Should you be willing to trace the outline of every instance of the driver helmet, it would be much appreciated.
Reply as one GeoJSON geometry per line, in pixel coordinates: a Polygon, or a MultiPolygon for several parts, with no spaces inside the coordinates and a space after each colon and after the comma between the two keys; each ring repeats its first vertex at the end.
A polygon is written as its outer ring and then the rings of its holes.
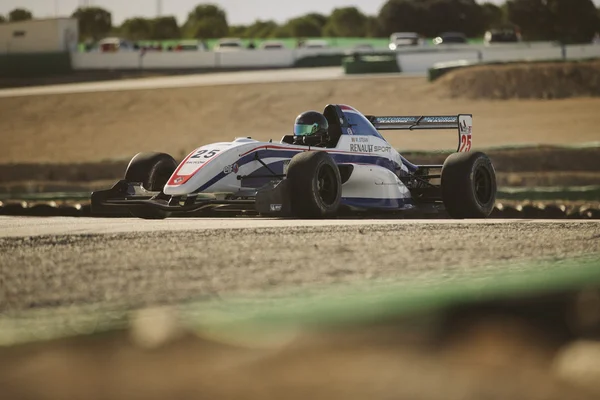
{"type": "Polygon", "coordinates": [[[311,136],[322,136],[327,134],[329,126],[328,122],[324,115],[316,111],[308,111],[301,114],[296,118],[294,126],[294,136],[310,137],[311,136]]]}

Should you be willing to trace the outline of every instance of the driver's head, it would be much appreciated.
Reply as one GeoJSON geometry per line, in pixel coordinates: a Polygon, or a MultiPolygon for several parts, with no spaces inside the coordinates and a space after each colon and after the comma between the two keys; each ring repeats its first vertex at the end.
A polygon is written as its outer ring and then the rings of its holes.
{"type": "Polygon", "coordinates": [[[322,136],[327,134],[328,130],[328,122],[324,115],[315,111],[308,111],[301,114],[296,118],[294,126],[294,136],[310,137],[311,136],[322,136]]]}

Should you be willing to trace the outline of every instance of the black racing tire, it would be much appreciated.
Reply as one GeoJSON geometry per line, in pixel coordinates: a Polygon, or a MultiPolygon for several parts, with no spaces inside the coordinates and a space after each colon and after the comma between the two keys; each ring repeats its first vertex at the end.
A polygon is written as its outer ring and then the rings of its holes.
{"type": "Polygon", "coordinates": [[[294,216],[300,218],[326,218],[335,217],[340,207],[341,201],[341,178],[339,168],[328,153],[320,151],[307,151],[293,156],[288,166],[287,177],[289,186],[291,211],[294,216]]]}
{"type": "Polygon", "coordinates": [[[449,216],[456,219],[468,219],[487,218],[494,209],[497,188],[495,171],[491,161],[483,152],[452,153],[445,161],[441,173],[441,181],[442,197],[445,208],[449,216]]]}
{"type": "MultiPolygon", "coordinates": [[[[178,165],[174,158],[168,154],[152,152],[153,153],[139,153],[133,157],[128,166],[125,173],[125,180],[128,182],[140,182],[143,188],[149,191],[156,192],[161,192],[178,165]]],[[[134,207],[129,210],[132,215],[139,218],[148,219],[162,219],[167,218],[171,213],[149,206],[147,207],[134,207]]]]}

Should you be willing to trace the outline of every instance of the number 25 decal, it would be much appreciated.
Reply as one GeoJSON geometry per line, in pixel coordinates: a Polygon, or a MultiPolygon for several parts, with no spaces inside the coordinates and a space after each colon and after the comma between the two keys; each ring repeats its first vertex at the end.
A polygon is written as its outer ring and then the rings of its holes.
{"type": "Polygon", "coordinates": [[[189,158],[201,158],[201,156],[204,155],[204,157],[202,157],[206,159],[211,158],[217,154],[220,150],[218,149],[214,150],[200,150],[197,152],[191,157],[189,158]]]}
{"type": "Polygon", "coordinates": [[[472,142],[471,141],[472,135],[461,135],[461,145],[459,151],[460,152],[469,152],[471,149],[472,142]]]}

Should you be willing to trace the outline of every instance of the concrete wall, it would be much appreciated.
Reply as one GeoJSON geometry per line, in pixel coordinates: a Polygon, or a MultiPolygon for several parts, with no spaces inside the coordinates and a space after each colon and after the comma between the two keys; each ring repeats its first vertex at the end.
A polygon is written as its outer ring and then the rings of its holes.
{"type": "MultiPolygon", "coordinates": [[[[140,52],[96,53],[72,53],[73,68],[79,70],[104,69],[192,69],[233,68],[272,68],[293,66],[296,60],[317,55],[330,55],[343,54],[345,50],[341,49],[287,49],[283,50],[246,50],[226,52],[148,52],[142,57],[140,52]]],[[[553,44],[542,43],[534,45],[466,46],[456,46],[444,48],[433,47],[414,50],[403,50],[396,53],[397,60],[403,72],[424,73],[436,63],[460,60],[465,60],[470,62],[487,61],[552,60],[563,58],[563,48],[553,44]]],[[[573,59],[600,57],[600,45],[582,45],[580,46],[566,46],[566,58],[573,59]]]]}
{"type": "Polygon", "coordinates": [[[281,50],[246,50],[231,52],[223,52],[217,53],[215,61],[217,66],[223,68],[238,68],[249,67],[253,68],[264,67],[287,67],[292,66],[295,60],[294,50],[283,49],[281,50]]]}
{"type": "Polygon", "coordinates": [[[478,62],[476,61],[489,62],[530,61],[553,60],[559,60],[564,58],[573,60],[600,57],[600,45],[572,45],[563,47],[558,45],[522,46],[512,46],[503,45],[499,46],[475,46],[471,49],[463,48],[444,51],[414,52],[399,52],[396,57],[403,72],[425,72],[436,63],[457,61],[478,62]]]}
{"type": "Polygon", "coordinates": [[[0,54],[29,53],[52,53],[70,51],[75,49],[78,38],[78,27],[77,20],[68,18],[59,18],[55,19],[44,19],[0,24],[0,54]]]}
{"type": "Polygon", "coordinates": [[[582,46],[574,45],[572,46],[567,46],[566,51],[566,55],[567,59],[577,59],[596,58],[600,57],[600,45],[590,45],[582,46]]]}

